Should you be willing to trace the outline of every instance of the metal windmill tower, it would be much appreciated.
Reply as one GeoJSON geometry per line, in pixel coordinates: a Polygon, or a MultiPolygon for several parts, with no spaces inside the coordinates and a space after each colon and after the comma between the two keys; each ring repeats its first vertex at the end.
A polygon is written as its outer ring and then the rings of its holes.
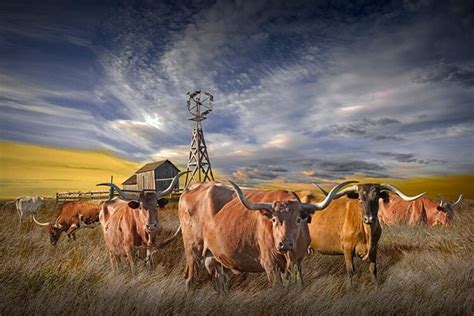
{"type": "Polygon", "coordinates": [[[190,120],[195,122],[195,128],[193,129],[189,157],[187,165],[187,171],[185,183],[185,189],[189,187],[192,182],[198,182],[213,181],[214,178],[205,141],[201,122],[206,119],[206,116],[211,112],[213,108],[212,104],[213,100],[213,96],[208,92],[198,90],[200,91],[188,92],[187,94],[189,98],[187,102],[188,111],[193,115],[190,120]]]}

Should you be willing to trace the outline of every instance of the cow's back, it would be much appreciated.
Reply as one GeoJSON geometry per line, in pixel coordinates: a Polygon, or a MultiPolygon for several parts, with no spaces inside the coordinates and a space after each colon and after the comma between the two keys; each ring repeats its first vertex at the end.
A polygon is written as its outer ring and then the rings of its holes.
{"type": "Polygon", "coordinates": [[[42,206],[43,202],[39,197],[31,196],[25,196],[17,199],[15,205],[16,203],[17,211],[19,212],[20,216],[26,215],[35,214],[40,207],[42,206]]]}
{"type": "Polygon", "coordinates": [[[397,195],[390,195],[389,200],[387,201],[379,200],[379,220],[386,225],[405,224],[416,225],[427,221],[427,207],[433,207],[431,200],[424,197],[418,199],[410,202],[405,201],[397,195]]]}

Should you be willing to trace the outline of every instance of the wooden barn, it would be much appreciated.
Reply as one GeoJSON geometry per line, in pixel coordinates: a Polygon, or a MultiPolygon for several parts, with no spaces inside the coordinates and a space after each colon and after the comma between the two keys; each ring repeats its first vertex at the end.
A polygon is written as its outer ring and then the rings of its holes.
{"type": "MultiPolygon", "coordinates": [[[[180,171],[170,160],[164,160],[146,164],[138,170],[130,177],[122,183],[124,190],[131,190],[135,191],[148,190],[157,190],[161,191],[165,189],[170,185],[172,180],[180,171]]],[[[179,181],[176,185],[175,190],[179,190],[179,181]]]]}

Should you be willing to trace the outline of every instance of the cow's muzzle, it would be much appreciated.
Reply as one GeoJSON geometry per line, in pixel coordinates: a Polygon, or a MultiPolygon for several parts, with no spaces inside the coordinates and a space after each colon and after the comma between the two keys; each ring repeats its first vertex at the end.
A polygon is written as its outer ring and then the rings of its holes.
{"type": "Polygon", "coordinates": [[[146,231],[150,232],[154,231],[158,228],[158,224],[156,222],[154,223],[149,223],[145,225],[145,227],[146,231]]]}
{"type": "Polygon", "coordinates": [[[281,242],[279,242],[278,247],[278,251],[283,252],[288,251],[293,249],[293,241],[289,240],[285,240],[281,242]]]}
{"type": "Polygon", "coordinates": [[[363,222],[366,224],[372,224],[374,221],[374,217],[371,215],[364,215],[363,218],[363,222]]]}

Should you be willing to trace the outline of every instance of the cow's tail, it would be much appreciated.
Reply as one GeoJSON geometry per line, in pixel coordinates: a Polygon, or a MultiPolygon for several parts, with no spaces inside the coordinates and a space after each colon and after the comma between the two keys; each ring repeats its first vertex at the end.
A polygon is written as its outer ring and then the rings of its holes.
{"type": "Polygon", "coordinates": [[[14,201],[10,201],[6,202],[3,206],[3,209],[1,210],[5,211],[6,206],[12,204],[16,203],[16,200],[12,200],[14,201]]]}
{"type": "Polygon", "coordinates": [[[175,233],[169,238],[161,242],[160,243],[158,246],[159,249],[163,248],[173,241],[181,232],[181,226],[179,226],[175,233]]]}

